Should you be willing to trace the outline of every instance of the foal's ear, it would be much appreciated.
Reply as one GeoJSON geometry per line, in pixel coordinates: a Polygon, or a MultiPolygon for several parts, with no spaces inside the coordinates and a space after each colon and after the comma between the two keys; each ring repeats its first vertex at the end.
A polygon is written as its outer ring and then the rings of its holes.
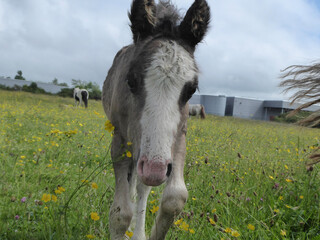
{"type": "Polygon", "coordinates": [[[179,27],[179,29],[181,37],[193,47],[195,47],[203,38],[208,28],[209,23],[210,19],[210,9],[206,1],[207,0],[195,0],[195,1],[189,9],[179,27]]]}
{"type": "Polygon", "coordinates": [[[133,34],[133,39],[135,43],[139,40],[141,40],[147,37],[152,34],[154,27],[156,24],[156,18],[155,16],[156,12],[156,8],[154,0],[133,0],[130,13],[128,13],[129,18],[131,22],[131,23],[130,27],[133,34]]]}

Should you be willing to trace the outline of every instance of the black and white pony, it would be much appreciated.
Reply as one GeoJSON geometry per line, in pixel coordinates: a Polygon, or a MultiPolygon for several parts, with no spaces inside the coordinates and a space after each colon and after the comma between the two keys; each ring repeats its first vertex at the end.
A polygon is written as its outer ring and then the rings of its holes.
{"type": "Polygon", "coordinates": [[[152,186],[157,186],[166,182],[157,216],[149,239],[154,240],[164,239],[174,219],[183,210],[188,194],[184,181],[183,173],[186,151],[186,139],[188,112],[188,101],[196,90],[198,85],[198,70],[194,57],[194,53],[196,46],[203,38],[207,30],[210,18],[209,6],[205,0],[195,0],[183,18],[179,16],[177,9],[168,1],[161,1],[157,4],[152,0],[133,0],[129,15],[133,37],[133,44],[122,48],[117,54],[109,71],[103,86],[102,102],[106,115],[115,128],[112,141],[111,154],[115,176],[115,192],[113,204],[110,209],[109,218],[111,240],[119,240],[124,238],[125,233],[129,228],[134,231],[133,240],[145,240],[145,222],[147,199],[152,186]],[[133,154],[126,154],[129,150],[133,154]]]}
{"type": "Polygon", "coordinates": [[[88,106],[89,93],[86,89],[82,89],[76,88],[74,90],[74,94],[73,94],[75,101],[75,106],[81,106],[83,102],[84,104],[86,109],[88,106]]]}
{"type": "Polygon", "coordinates": [[[206,118],[206,115],[204,107],[202,104],[189,104],[189,116],[200,116],[202,120],[206,118]]]}

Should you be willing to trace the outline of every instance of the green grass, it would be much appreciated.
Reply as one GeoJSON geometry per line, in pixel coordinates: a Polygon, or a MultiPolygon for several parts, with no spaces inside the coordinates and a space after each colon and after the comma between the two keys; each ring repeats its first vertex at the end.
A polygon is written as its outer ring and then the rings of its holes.
{"type": "MultiPolygon", "coordinates": [[[[206,120],[190,118],[188,123],[187,146],[187,156],[185,170],[185,180],[189,193],[187,204],[168,234],[166,239],[316,239],[320,237],[320,185],[319,166],[315,166],[313,171],[307,171],[305,165],[309,154],[318,147],[320,130],[299,127],[292,125],[209,116],[206,120]],[[248,229],[248,224],[254,225],[254,230],[248,229]]],[[[110,133],[104,129],[105,118],[100,101],[90,101],[88,109],[74,109],[72,99],[18,92],[0,91],[0,239],[88,239],[87,235],[95,236],[95,239],[109,239],[108,226],[108,214],[114,191],[114,179],[109,150],[111,139],[110,133]],[[44,193],[58,198],[45,202],[44,193]],[[99,220],[94,221],[90,215],[95,212],[100,216],[99,220]],[[99,188],[93,188],[95,182],[99,188]]],[[[147,208],[149,210],[159,205],[162,187],[152,189],[147,208]]],[[[148,210],[146,224],[148,234],[156,216],[148,210]]]]}

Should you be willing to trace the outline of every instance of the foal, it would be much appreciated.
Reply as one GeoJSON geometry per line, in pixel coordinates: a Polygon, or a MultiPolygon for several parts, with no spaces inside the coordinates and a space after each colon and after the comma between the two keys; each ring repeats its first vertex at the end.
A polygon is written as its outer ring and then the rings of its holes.
{"type": "Polygon", "coordinates": [[[133,240],[145,240],[145,225],[146,205],[151,186],[157,186],[166,182],[159,210],[149,239],[164,239],[175,217],[181,212],[187,199],[187,189],[184,182],[183,171],[186,151],[185,140],[187,128],[188,110],[188,101],[196,90],[198,85],[198,70],[194,57],[195,47],[203,38],[207,30],[210,18],[209,6],[205,0],[196,0],[182,19],[175,8],[169,1],[160,1],[158,5],[152,0],[133,0],[129,15],[133,37],[133,44],[122,48],[116,55],[107,77],[104,83],[102,96],[103,106],[107,116],[115,128],[112,141],[111,154],[115,175],[115,191],[114,200],[110,210],[109,220],[111,240],[123,239],[128,226],[134,231],[133,240]],[[129,150],[133,154],[127,154],[129,150]]]}
{"type": "Polygon", "coordinates": [[[88,91],[86,89],[82,89],[76,88],[74,90],[74,94],[73,94],[75,101],[75,106],[77,106],[79,101],[79,105],[81,106],[83,101],[84,104],[86,109],[88,107],[88,103],[89,95],[88,91]]]}
{"type": "Polygon", "coordinates": [[[202,120],[206,118],[206,114],[204,108],[205,107],[201,104],[189,104],[189,116],[200,116],[202,120]]]}

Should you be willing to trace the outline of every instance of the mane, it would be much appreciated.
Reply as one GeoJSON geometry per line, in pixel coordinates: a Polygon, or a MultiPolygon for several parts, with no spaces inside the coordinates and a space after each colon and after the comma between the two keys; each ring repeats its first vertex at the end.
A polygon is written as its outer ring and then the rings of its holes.
{"type": "Polygon", "coordinates": [[[155,32],[156,34],[160,34],[164,36],[173,36],[175,35],[176,27],[178,24],[182,19],[175,5],[172,4],[170,0],[166,1],[164,0],[160,0],[156,7],[156,21],[155,32]]]}

